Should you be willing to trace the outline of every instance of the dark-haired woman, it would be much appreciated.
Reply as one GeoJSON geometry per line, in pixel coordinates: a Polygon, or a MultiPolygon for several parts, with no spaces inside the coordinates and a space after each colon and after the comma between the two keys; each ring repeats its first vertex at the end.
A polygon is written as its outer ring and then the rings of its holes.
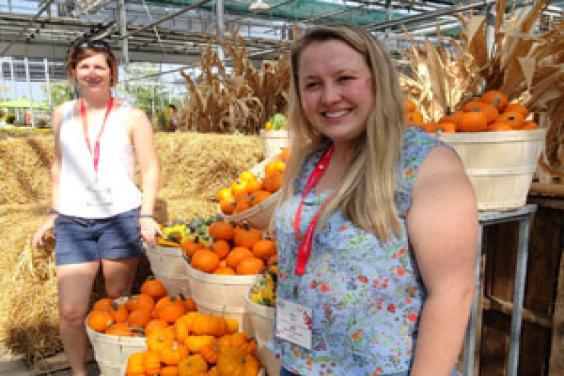
{"type": "Polygon", "coordinates": [[[41,245],[44,232],[54,227],[56,272],[59,297],[60,336],[74,376],[87,376],[85,357],[88,342],[83,323],[89,306],[93,281],[101,268],[107,295],[114,298],[130,291],[139,257],[143,252],[142,240],[151,245],[155,243],[155,236],[159,229],[153,218],[153,213],[158,183],[158,168],[151,125],[144,112],[113,97],[110,90],[118,81],[118,67],[115,57],[105,42],[84,40],[74,44],[68,52],[67,71],[70,81],[79,89],[80,97],[56,108],[53,118],[53,127],[55,138],[55,154],[51,170],[52,192],[48,217],[34,235],[34,244],[41,245]],[[139,164],[142,174],[142,191],[134,183],[135,161],[139,164]]]}

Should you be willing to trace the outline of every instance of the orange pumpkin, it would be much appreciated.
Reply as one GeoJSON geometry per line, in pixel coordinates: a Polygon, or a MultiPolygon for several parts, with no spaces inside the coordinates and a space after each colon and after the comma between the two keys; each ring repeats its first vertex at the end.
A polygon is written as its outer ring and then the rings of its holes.
{"type": "Polygon", "coordinates": [[[238,275],[247,275],[262,274],[265,269],[265,265],[263,260],[259,258],[252,256],[254,257],[246,257],[241,260],[237,265],[236,271],[238,275]]]}
{"type": "Polygon", "coordinates": [[[413,112],[417,110],[416,104],[413,100],[409,99],[406,99],[404,103],[404,108],[406,112],[413,112]]]}
{"type": "Polygon", "coordinates": [[[262,188],[266,191],[272,193],[280,189],[283,183],[283,174],[280,172],[274,172],[268,176],[267,175],[262,183],[262,188]]]}
{"type": "Polygon", "coordinates": [[[163,328],[155,329],[151,334],[146,337],[146,343],[149,350],[153,350],[159,352],[166,346],[171,344],[175,339],[175,331],[170,327],[163,328]]]}
{"type": "Polygon", "coordinates": [[[496,122],[488,126],[488,131],[505,131],[512,130],[512,128],[509,124],[501,122],[496,122]]]}
{"type": "Polygon", "coordinates": [[[135,352],[130,355],[127,359],[127,363],[126,370],[127,375],[145,375],[145,369],[144,362],[145,352],[135,352]]]}
{"type": "Polygon", "coordinates": [[[423,115],[418,111],[413,111],[411,112],[407,112],[405,116],[405,120],[407,124],[412,125],[418,125],[424,123],[423,115]]]}
{"type": "Polygon", "coordinates": [[[483,113],[486,117],[488,123],[493,123],[498,118],[499,114],[497,108],[490,104],[478,101],[470,101],[463,106],[463,111],[465,112],[478,111],[483,113]]]}
{"type": "Polygon", "coordinates": [[[212,238],[228,241],[232,239],[233,235],[233,226],[229,222],[223,221],[216,221],[212,223],[208,228],[208,232],[209,236],[214,237],[212,238]]]}
{"type": "Polygon", "coordinates": [[[191,353],[200,353],[203,346],[205,345],[214,344],[216,341],[216,337],[209,335],[191,335],[187,336],[184,342],[185,345],[191,353]]]}
{"type": "Polygon", "coordinates": [[[200,350],[200,353],[205,360],[210,364],[216,364],[219,357],[220,352],[220,348],[218,343],[219,342],[215,341],[213,343],[207,344],[203,346],[200,350]]]}
{"type": "Polygon", "coordinates": [[[160,299],[156,306],[158,316],[169,323],[173,323],[180,317],[186,313],[186,308],[183,300],[179,297],[171,297],[167,296],[160,299]]]}
{"type": "Polygon", "coordinates": [[[536,122],[532,121],[528,121],[519,129],[522,130],[531,130],[538,129],[539,127],[539,126],[536,122]]]}
{"type": "Polygon", "coordinates": [[[248,354],[243,350],[239,348],[228,348],[223,351],[220,354],[217,361],[217,368],[220,376],[256,376],[258,373],[260,368],[260,364],[258,360],[255,356],[248,354]]]}
{"type": "Polygon", "coordinates": [[[138,309],[131,311],[128,317],[127,323],[131,326],[133,326],[141,328],[145,327],[151,320],[152,318],[151,313],[152,312],[145,309],[138,309]]]}
{"type": "Polygon", "coordinates": [[[141,285],[140,292],[143,294],[150,296],[155,300],[157,300],[163,296],[168,295],[166,289],[161,281],[153,278],[149,278],[141,285]]]}
{"type": "Polygon", "coordinates": [[[259,258],[267,259],[272,256],[276,254],[276,243],[269,239],[263,239],[256,242],[253,246],[252,250],[255,256],[259,258]]]}
{"type": "Polygon", "coordinates": [[[272,193],[265,190],[259,190],[252,192],[248,197],[248,202],[251,207],[255,206],[259,204],[269,197],[272,193]]]}
{"type": "Polygon", "coordinates": [[[194,300],[190,297],[184,299],[184,304],[186,311],[187,312],[197,311],[197,306],[194,300]]]}
{"type": "Polygon", "coordinates": [[[187,357],[188,353],[188,349],[183,345],[175,341],[169,344],[167,343],[159,352],[160,358],[163,363],[167,365],[179,365],[183,359],[187,357]]]}
{"type": "Polygon", "coordinates": [[[436,129],[446,133],[452,133],[456,132],[456,124],[451,122],[444,121],[442,122],[437,123],[436,128],[436,129]]]}
{"type": "Polygon", "coordinates": [[[133,311],[139,309],[144,309],[151,312],[155,304],[153,298],[147,295],[143,294],[138,294],[129,298],[125,304],[128,310],[133,311]]]}
{"type": "Polygon", "coordinates": [[[525,121],[525,119],[521,113],[517,112],[511,112],[507,111],[505,112],[504,112],[500,115],[498,120],[509,125],[514,129],[519,129],[524,125],[525,121]]]}
{"type": "Polygon", "coordinates": [[[108,311],[112,309],[112,305],[113,299],[109,298],[104,298],[100,299],[94,303],[92,310],[101,310],[108,311]]]}
{"type": "Polygon", "coordinates": [[[500,112],[504,111],[504,110],[508,104],[508,99],[507,95],[500,91],[496,90],[489,90],[480,97],[480,101],[493,105],[500,112]]]}
{"type": "Polygon", "coordinates": [[[161,329],[166,328],[169,326],[168,322],[162,319],[152,319],[145,325],[144,330],[145,336],[148,336],[154,333],[157,329],[161,329]]]}
{"type": "Polygon", "coordinates": [[[244,211],[250,208],[250,205],[248,201],[248,195],[246,192],[245,196],[238,200],[236,200],[235,213],[239,213],[244,211]]]}
{"type": "Polygon", "coordinates": [[[199,374],[208,371],[208,365],[205,359],[199,354],[189,356],[182,360],[178,366],[178,376],[191,376],[199,374]]]}
{"type": "Polygon", "coordinates": [[[273,161],[266,163],[264,167],[265,177],[267,177],[274,173],[279,172],[283,174],[285,171],[286,164],[282,161],[273,160],[273,161]]]}
{"type": "Polygon", "coordinates": [[[201,238],[197,235],[193,237],[189,238],[182,243],[181,247],[184,251],[184,252],[188,257],[192,257],[196,251],[206,248],[206,245],[201,238]]]}
{"type": "Polygon", "coordinates": [[[99,332],[105,332],[113,322],[112,315],[108,312],[100,310],[93,310],[88,316],[87,321],[87,325],[92,329],[99,332]]]}
{"type": "Polygon", "coordinates": [[[220,201],[220,209],[222,213],[227,214],[229,215],[234,213],[236,209],[236,201],[233,199],[224,199],[220,201]]]}
{"type": "Polygon", "coordinates": [[[479,132],[487,130],[487,118],[482,112],[476,111],[470,112],[463,112],[460,116],[457,126],[457,130],[464,132],[479,132]]]}
{"type": "Polygon", "coordinates": [[[217,192],[216,198],[218,201],[227,200],[231,200],[234,198],[231,192],[231,188],[224,187],[217,192]]]}
{"type": "Polygon", "coordinates": [[[226,258],[226,262],[228,267],[233,268],[231,269],[236,270],[237,266],[242,259],[248,257],[253,257],[253,254],[249,248],[243,247],[234,247],[231,251],[226,258]]]}
{"type": "Polygon", "coordinates": [[[178,376],[178,367],[176,366],[165,366],[163,367],[162,367],[159,373],[159,376],[178,376]]]}
{"type": "Polygon", "coordinates": [[[210,250],[216,254],[219,258],[221,260],[225,258],[228,254],[230,250],[230,246],[228,242],[224,240],[220,239],[215,241],[210,245],[210,250]]]}
{"type": "Polygon", "coordinates": [[[200,249],[192,256],[191,260],[191,264],[193,268],[209,273],[213,272],[217,268],[219,264],[220,258],[217,254],[210,250],[206,249],[200,249]]]}
{"type": "Polygon", "coordinates": [[[236,228],[234,234],[233,242],[235,246],[239,246],[247,248],[251,250],[255,243],[261,239],[261,231],[248,225],[247,223],[243,223],[243,225],[236,228]]]}
{"type": "Polygon", "coordinates": [[[447,122],[452,123],[456,125],[457,124],[461,114],[462,114],[462,111],[456,111],[445,115],[439,119],[439,123],[447,122]]]}
{"type": "Polygon", "coordinates": [[[127,321],[129,312],[125,305],[126,304],[120,304],[115,301],[114,301],[111,306],[109,312],[111,315],[114,322],[123,322],[127,321]]]}
{"type": "Polygon", "coordinates": [[[236,275],[235,271],[231,268],[227,266],[219,266],[213,273],[213,274],[218,275],[236,275]]]}
{"type": "Polygon", "coordinates": [[[231,192],[234,198],[237,199],[238,195],[242,193],[246,193],[247,191],[247,182],[243,180],[239,179],[237,179],[232,182],[231,188],[231,192]]]}
{"type": "Polygon", "coordinates": [[[109,335],[120,336],[129,337],[133,336],[133,332],[129,326],[125,323],[124,322],[121,322],[113,324],[105,331],[105,334],[109,335]]]}
{"type": "Polygon", "coordinates": [[[145,371],[147,376],[151,376],[160,375],[161,367],[161,363],[160,354],[155,351],[149,350],[145,352],[143,363],[144,363],[145,371]]]}
{"type": "Polygon", "coordinates": [[[504,111],[507,112],[517,112],[522,114],[525,119],[528,116],[529,112],[527,108],[523,105],[518,103],[509,103],[505,109],[504,111]]]}

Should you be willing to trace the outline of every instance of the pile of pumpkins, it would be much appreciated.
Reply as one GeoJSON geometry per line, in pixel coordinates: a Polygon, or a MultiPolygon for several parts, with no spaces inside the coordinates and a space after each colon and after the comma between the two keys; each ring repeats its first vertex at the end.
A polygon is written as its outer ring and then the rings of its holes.
{"type": "Polygon", "coordinates": [[[256,356],[257,344],[255,340],[250,338],[244,333],[238,331],[238,325],[236,320],[207,315],[193,311],[181,316],[171,325],[159,328],[146,335],[147,350],[131,354],[128,358],[125,376],[202,376],[206,375],[225,376],[245,375],[254,376],[258,375],[261,367],[260,362],[256,356]]]}
{"type": "Polygon", "coordinates": [[[140,293],[129,297],[122,297],[115,299],[103,298],[95,302],[87,317],[87,324],[90,329],[107,335],[124,336],[145,336],[154,328],[169,325],[186,313],[197,310],[193,299],[180,296],[169,296],[162,282],[157,279],[149,279],[142,284],[140,293]]]}
{"type": "Polygon", "coordinates": [[[448,133],[457,132],[476,132],[499,131],[522,130],[531,130],[539,128],[538,124],[531,120],[527,120],[529,113],[528,109],[520,103],[509,103],[507,95],[500,91],[496,90],[488,90],[483,95],[464,104],[459,111],[444,115],[436,122],[425,122],[422,115],[417,109],[414,101],[408,99],[405,104],[406,114],[406,122],[410,125],[415,125],[429,132],[443,131],[448,133]]]}
{"type": "Polygon", "coordinates": [[[240,213],[259,204],[267,199],[281,188],[283,181],[286,164],[289,157],[290,149],[286,147],[283,151],[264,164],[262,171],[257,171],[247,170],[240,173],[237,179],[233,180],[230,186],[220,189],[217,193],[216,197],[219,203],[219,207],[221,212],[226,215],[231,215],[240,213]]]}
{"type": "Polygon", "coordinates": [[[249,275],[262,274],[267,268],[274,271],[277,266],[276,243],[271,239],[264,236],[260,230],[251,226],[244,222],[240,224],[234,225],[227,221],[217,220],[209,225],[208,232],[210,240],[208,244],[196,237],[190,238],[180,245],[189,259],[192,267],[206,273],[221,275],[249,275]]]}

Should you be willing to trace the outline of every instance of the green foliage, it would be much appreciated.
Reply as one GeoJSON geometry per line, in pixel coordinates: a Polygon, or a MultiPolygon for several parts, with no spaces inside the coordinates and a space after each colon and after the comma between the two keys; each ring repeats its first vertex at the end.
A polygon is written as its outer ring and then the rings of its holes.
{"type": "Polygon", "coordinates": [[[47,92],[47,88],[46,84],[43,88],[45,91],[47,96],[50,96],[52,105],[55,107],[63,103],[72,99],[72,88],[69,82],[61,82],[57,83],[50,83],[50,92],[47,92]]]}
{"type": "Polygon", "coordinates": [[[5,121],[8,124],[14,124],[16,119],[16,115],[12,113],[8,113],[3,116],[4,123],[5,121]]]}
{"type": "Polygon", "coordinates": [[[286,127],[286,118],[283,114],[279,113],[276,113],[269,121],[271,125],[271,130],[278,130],[285,129],[286,127]]]}

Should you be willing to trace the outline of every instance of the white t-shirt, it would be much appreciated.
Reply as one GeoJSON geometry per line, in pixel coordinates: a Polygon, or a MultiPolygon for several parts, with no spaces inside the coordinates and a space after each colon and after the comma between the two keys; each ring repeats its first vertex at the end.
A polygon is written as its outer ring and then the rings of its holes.
{"type": "MultiPolygon", "coordinates": [[[[126,131],[126,116],[130,106],[124,102],[119,108],[114,107],[108,117],[100,141],[100,155],[97,175],[93,165],[93,155],[88,149],[84,136],[83,126],[81,118],[73,115],[74,100],[63,104],[63,118],[60,130],[60,147],[62,158],[60,176],[58,205],[57,209],[60,214],[88,218],[106,218],[139,207],[143,196],[134,181],[134,169],[135,165],[134,150],[126,131]]],[[[102,125],[100,121],[98,124],[90,123],[88,129],[91,148],[94,149],[95,141],[102,125]]]]}

